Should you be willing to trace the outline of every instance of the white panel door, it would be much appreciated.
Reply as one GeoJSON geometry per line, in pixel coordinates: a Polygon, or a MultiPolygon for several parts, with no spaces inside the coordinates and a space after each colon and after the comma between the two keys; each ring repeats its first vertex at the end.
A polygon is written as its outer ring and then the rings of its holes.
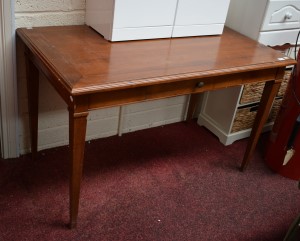
{"type": "Polygon", "coordinates": [[[229,4],[230,0],[179,0],[176,18],[175,25],[179,26],[182,25],[194,25],[215,24],[224,24],[226,17],[229,4]]]}
{"type": "Polygon", "coordinates": [[[165,26],[169,26],[173,25],[176,11],[177,0],[115,0],[115,6],[114,21],[113,28],[123,28],[146,27],[165,26]]]}
{"type": "Polygon", "coordinates": [[[14,1],[0,0],[0,141],[1,157],[6,158],[13,158],[19,156],[18,121],[17,94],[15,68],[15,42],[14,15],[13,16],[14,8],[14,1]]]}

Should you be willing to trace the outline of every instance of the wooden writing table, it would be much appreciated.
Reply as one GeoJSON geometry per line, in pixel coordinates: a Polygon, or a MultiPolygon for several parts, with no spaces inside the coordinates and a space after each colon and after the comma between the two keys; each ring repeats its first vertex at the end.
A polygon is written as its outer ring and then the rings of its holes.
{"type": "Polygon", "coordinates": [[[82,174],[87,118],[89,110],[181,95],[191,94],[188,116],[192,115],[197,97],[202,92],[255,82],[266,82],[261,102],[242,164],[241,171],[245,169],[255,148],[263,126],[267,118],[274,98],[280,86],[286,66],[295,64],[296,62],[267,47],[261,45],[229,29],[225,29],[222,36],[213,36],[121,42],[112,43],[107,41],[87,26],[64,26],[62,27],[45,27],[17,30],[18,39],[25,44],[26,70],[29,108],[32,156],[36,158],[37,150],[38,104],[39,70],[43,73],[68,105],[69,115],[69,140],[71,157],[70,200],[70,226],[75,228],[78,213],[80,186],[82,174]]]}

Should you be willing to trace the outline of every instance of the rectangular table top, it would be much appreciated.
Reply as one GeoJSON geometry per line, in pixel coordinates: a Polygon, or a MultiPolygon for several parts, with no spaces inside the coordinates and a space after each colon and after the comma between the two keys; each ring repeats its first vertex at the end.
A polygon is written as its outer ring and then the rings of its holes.
{"type": "Polygon", "coordinates": [[[218,36],[205,36],[167,39],[144,40],[120,42],[109,42],[87,25],[81,26],[70,26],[38,27],[30,29],[23,28],[16,30],[18,34],[34,54],[38,56],[40,61],[55,74],[56,80],[64,90],[71,95],[77,95],[137,87],[212,76],[219,76],[228,73],[233,73],[286,66],[290,64],[294,64],[294,60],[285,57],[280,53],[258,43],[226,27],[223,34],[218,36]]]}

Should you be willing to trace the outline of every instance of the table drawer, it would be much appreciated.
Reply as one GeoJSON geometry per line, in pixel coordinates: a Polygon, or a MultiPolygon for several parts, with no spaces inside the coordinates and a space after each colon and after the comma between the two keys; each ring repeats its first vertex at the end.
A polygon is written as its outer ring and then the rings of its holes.
{"type": "Polygon", "coordinates": [[[190,80],[174,82],[156,85],[144,86],[128,89],[121,89],[113,91],[98,93],[94,94],[89,97],[90,100],[89,109],[93,109],[121,105],[139,102],[143,101],[152,100],[188,94],[195,93],[203,92],[212,89],[214,85],[214,81],[208,78],[203,80],[190,80]]]}
{"type": "Polygon", "coordinates": [[[182,77],[182,80],[168,82],[162,79],[165,83],[149,85],[142,85],[131,88],[122,89],[122,88],[109,91],[98,92],[89,96],[90,101],[89,109],[93,109],[121,105],[143,101],[177,96],[181,95],[199,93],[207,91],[216,90],[249,83],[263,82],[275,79],[275,74],[273,69],[269,69],[267,70],[261,70],[253,72],[246,72],[234,74],[223,75],[219,75],[212,77],[204,77],[197,79],[197,77],[182,77]]]}
{"type": "Polygon", "coordinates": [[[300,28],[300,2],[299,0],[281,1],[275,0],[271,0],[268,5],[266,11],[265,17],[260,31],[281,30],[300,28]]]}

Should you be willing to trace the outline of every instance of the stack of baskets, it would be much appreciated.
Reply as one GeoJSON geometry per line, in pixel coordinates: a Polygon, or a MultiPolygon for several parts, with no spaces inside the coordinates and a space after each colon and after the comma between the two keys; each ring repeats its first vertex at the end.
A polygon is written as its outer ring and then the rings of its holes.
{"type": "MultiPolygon", "coordinates": [[[[264,87],[264,83],[258,83],[254,84],[248,84],[244,85],[243,91],[240,100],[240,104],[241,106],[237,109],[234,121],[231,129],[231,133],[233,133],[251,128],[253,124],[257,111],[261,95],[264,87]]],[[[282,102],[282,98],[286,90],[288,82],[290,78],[292,70],[286,70],[283,81],[282,80],[281,86],[273,103],[273,105],[267,122],[269,123],[274,121],[276,117],[282,102]]]]}

